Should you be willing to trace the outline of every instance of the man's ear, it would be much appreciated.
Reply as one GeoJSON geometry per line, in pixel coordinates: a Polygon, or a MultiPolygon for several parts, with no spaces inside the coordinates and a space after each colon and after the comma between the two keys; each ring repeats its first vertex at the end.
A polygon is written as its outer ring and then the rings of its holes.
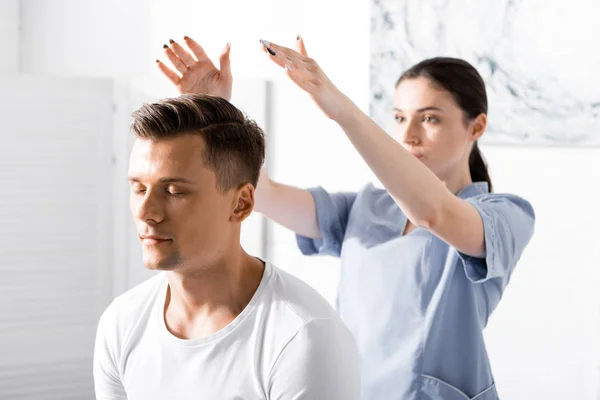
{"type": "Polygon", "coordinates": [[[244,220],[251,214],[254,208],[255,199],[254,198],[255,190],[253,185],[249,183],[240,186],[235,192],[234,200],[232,204],[232,210],[230,220],[241,223],[244,220]]]}

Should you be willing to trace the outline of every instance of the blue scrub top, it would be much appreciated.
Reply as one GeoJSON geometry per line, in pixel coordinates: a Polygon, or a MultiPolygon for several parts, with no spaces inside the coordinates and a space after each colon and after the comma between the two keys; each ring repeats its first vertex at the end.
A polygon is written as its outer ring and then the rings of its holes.
{"type": "Polygon", "coordinates": [[[461,253],[424,228],[418,227],[403,237],[407,218],[387,191],[368,185],[357,193],[329,193],[321,188],[309,189],[316,203],[317,217],[322,239],[313,239],[297,236],[298,245],[304,255],[321,254],[341,257],[341,269],[336,308],[356,339],[361,356],[362,398],[366,400],[463,400],[468,399],[487,400],[498,399],[482,332],[499,301],[517,262],[533,234],[535,217],[530,203],[515,195],[489,193],[487,182],[476,182],[463,189],[457,196],[470,202],[480,213],[484,225],[486,258],[475,258],[461,253]]]}

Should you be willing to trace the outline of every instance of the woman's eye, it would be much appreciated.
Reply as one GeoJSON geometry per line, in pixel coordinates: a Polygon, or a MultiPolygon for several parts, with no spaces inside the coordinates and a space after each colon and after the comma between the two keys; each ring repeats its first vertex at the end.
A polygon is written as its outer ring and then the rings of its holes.
{"type": "Polygon", "coordinates": [[[424,119],[425,122],[434,123],[440,122],[439,121],[436,117],[432,116],[425,116],[424,119]]]}
{"type": "Polygon", "coordinates": [[[397,116],[394,117],[396,121],[396,122],[401,123],[405,121],[405,118],[402,116],[397,115],[397,116]]]}

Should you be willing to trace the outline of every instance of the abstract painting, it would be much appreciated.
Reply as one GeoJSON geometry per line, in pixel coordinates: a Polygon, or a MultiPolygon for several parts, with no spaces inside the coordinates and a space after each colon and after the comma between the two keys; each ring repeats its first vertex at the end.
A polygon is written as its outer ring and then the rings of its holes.
{"type": "Polygon", "coordinates": [[[590,0],[461,0],[371,0],[371,98],[370,111],[373,118],[390,133],[394,122],[392,115],[394,86],[401,72],[423,59],[438,56],[446,56],[462,58],[474,65],[485,80],[489,102],[488,129],[482,140],[491,144],[545,145],[556,146],[600,146],[600,46],[597,41],[600,36],[600,1],[590,0]]]}

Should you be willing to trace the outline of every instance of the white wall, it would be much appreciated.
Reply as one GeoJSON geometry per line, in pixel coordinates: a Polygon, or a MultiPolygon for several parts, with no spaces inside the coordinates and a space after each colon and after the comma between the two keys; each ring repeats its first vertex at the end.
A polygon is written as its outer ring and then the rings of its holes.
{"type": "Polygon", "coordinates": [[[92,397],[91,360],[97,320],[111,297],[109,281],[112,274],[106,267],[111,261],[112,212],[110,170],[110,140],[105,134],[111,130],[111,108],[112,88],[109,80],[11,76],[0,78],[0,139],[0,194],[0,400],[31,399],[42,400],[92,397]]]}
{"type": "Polygon", "coordinates": [[[0,73],[17,73],[19,69],[19,21],[19,0],[0,0],[0,49],[2,49],[2,56],[0,56],[0,73]]]}
{"type": "Polygon", "coordinates": [[[170,86],[158,75],[153,60],[162,56],[162,45],[172,38],[180,40],[184,34],[196,38],[215,59],[228,40],[232,42],[233,73],[236,78],[288,80],[278,68],[272,65],[261,50],[258,40],[262,38],[286,45],[292,45],[297,34],[303,34],[309,50],[342,88],[354,97],[362,99],[365,107],[368,99],[368,2],[364,0],[331,0],[327,2],[310,0],[291,8],[290,3],[272,0],[257,0],[250,2],[235,0],[214,1],[166,0],[130,0],[126,2],[115,0],[21,0],[22,26],[22,71],[26,73],[104,77],[132,78],[163,95],[170,86]],[[337,23],[330,23],[333,17],[337,23]]]}
{"type": "MultiPolygon", "coordinates": [[[[292,46],[298,33],[303,35],[310,55],[318,61],[334,82],[347,92],[364,110],[368,110],[369,26],[369,3],[365,0],[306,1],[294,9],[289,3],[272,0],[244,2],[234,0],[192,2],[187,0],[153,1],[132,0],[127,2],[81,0],[22,0],[23,29],[22,48],[22,70],[28,73],[104,77],[118,77],[121,83],[116,99],[115,143],[126,145],[121,136],[127,128],[127,115],[140,100],[176,94],[168,81],[157,72],[153,59],[162,58],[162,43],[188,35],[196,38],[215,61],[227,40],[232,42],[232,69],[235,80],[267,79],[274,81],[272,119],[269,133],[269,162],[274,178],[300,185],[333,184],[342,188],[349,183],[355,187],[368,178],[370,173],[353,153],[342,132],[322,116],[307,97],[288,81],[283,72],[266,58],[258,42],[260,38],[292,46]],[[339,171],[345,171],[344,179],[320,173],[321,164],[312,160],[324,160],[333,149],[348,156],[349,163],[339,164],[339,171]],[[135,93],[136,99],[132,103],[128,93],[135,93]]],[[[275,250],[269,257],[282,267],[296,273],[323,292],[328,299],[333,300],[335,268],[326,270],[315,267],[320,261],[304,259],[289,253],[288,246],[278,246],[279,240],[293,239],[288,232],[277,229],[271,232],[275,250]]],[[[116,254],[116,265],[123,265],[125,257],[130,257],[130,267],[137,271],[127,275],[132,282],[147,276],[137,272],[139,258],[116,254]]],[[[116,147],[115,154],[118,174],[125,171],[127,151],[116,147]]],[[[123,249],[123,238],[119,237],[115,244],[117,250],[123,249]]],[[[117,278],[115,285],[118,291],[124,288],[122,279],[117,278]]],[[[126,217],[127,212],[120,211],[119,218],[126,217]]]]}
{"type": "Polygon", "coordinates": [[[598,399],[600,316],[600,235],[598,229],[600,215],[600,148],[548,148],[501,146],[482,146],[482,150],[490,163],[496,192],[517,193],[532,202],[536,213],[536,231],[518,266],[499,306],[490,319],[486,334],[490,356],[500,395],[507,399],[598,399]]]}
{"type": "Polygon", "coordinates": [[[22,32],[22,72],[33,74],[49,74],[62,76],[113,77],[132,77],[149,68],[153,58],[147,58],[150,54],[150,36],[149,1],[141,0],[129,0],[125,1],[113,0],[21,0],[22,32]]]}

